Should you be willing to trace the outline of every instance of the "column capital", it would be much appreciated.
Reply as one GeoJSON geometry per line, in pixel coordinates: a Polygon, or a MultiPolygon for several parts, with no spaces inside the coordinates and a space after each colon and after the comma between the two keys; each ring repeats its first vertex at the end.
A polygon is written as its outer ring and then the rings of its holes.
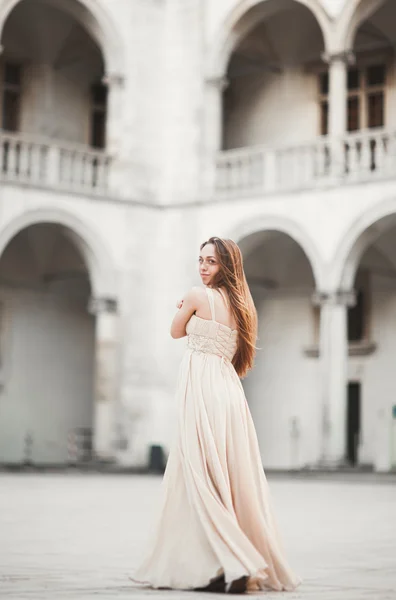
{"type": "Polygon", "coordinates": [[[93,315],[106,314],[116,314],[118,306],[116,299],[108,297],[91,297],[88,304],[88,312],[93,315]]]}
{"type": "Polygon", "coordinates": [[[109,88],[123,88],[125,83],[125,77],[122,75],[118,73],[107,73],[109,74],[105,74],[102,78],[102,83],[108,87],[109,88]]]}
{"type": "Polygon", "coordinates": [[[332,53],[324,52],[321,55],[322,60],[326,63],[330,65],[334,63],[339,62],[343,63],[346,65],[354,65],[356,61],[355,53],[351,50],[345,50],[341,51],[332,53]]]}
{"type": "Polygon", "coordinates": [[[312,301],[315,306],[333,305],[342,305],[348,307],[353,307],[356,303],[356,294],[354,290],[345,290],[325,291],[321,291],[319,290],[314,292],[312,296],[312,301]]]}

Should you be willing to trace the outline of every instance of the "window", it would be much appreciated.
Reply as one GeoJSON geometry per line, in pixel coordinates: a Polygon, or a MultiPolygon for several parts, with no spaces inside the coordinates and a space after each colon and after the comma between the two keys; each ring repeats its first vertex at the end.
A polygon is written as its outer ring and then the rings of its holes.
{"type": "Polygon", "coordinates": [[[328,104],[329,82],[329,76],[328,72],[324,72],[319,75],[319,82],[320,104],[320,135],[328,135],[328,122],[329,108],[328,104]]]}
{"type": "MultiPolygon", "coordinates": [[[[386,64],[375,64],[368,66],[353,67],[348,70],[347,79],[347,130],[350,132],[357,131],[363,128],[372,128],[383,127],[385,124],[385,99],[386,77],[386,64]]],[[[328,113],[329,76],[328,72],[324,72],[319,75],[319,80],[318,84],[319,90],[320,122],[320,134],[325,136],[328,132],[328,113]]]]}
{"type": "Polygon", "coordinates": [[[361,342],[367,342],[370,336],[371,306],[371,287],[369,274],[366,270],[359,268],[356,278],[354,286],[356,297],[355,305],[348,308],[347,321],[347,330],[349,343],[354,344],[361,342]]]}
{"type": "Polygon", "coordinates": [[[348,317],[347,321],[348,329],[348,342],[359,342],[363,340],[365,336],[365,300],[363,290],[359,289],[356,293],[356,304],[348,309],[348,317]]]}
{"type": "Polygon", "coordinates": [[[360,101],[359,97],[352,96],[348,98],[347,103],[347,129],[349,132],[356,131],[360,129],[360,101]]]}
{"type": "Polygon", "coordinates": [[[320,105],[321,125],[320,124],[321,131],[321,135],[327,135],[328,133],[328,121],[329,109],[327,100],[323,100],[320,105]]]}
{"type": "Polygon", "coordinates": [[[7,62],[3,64],[2,74],[1,113],[1,128],[6,131],[15,132],[19,130],[20,124],[21,96],[21,88],[22,70],[20,65],[7,62]]]}
{"type": "Polygon", "coordinates": [[[95,148],[102,149],[106,146],[106,127],[107,105],[107,92],[108,94],[107,86],[101,83],[97,83],[92,86],[91,91],[91,118],[90,141],[90,145],[95,148]]]}

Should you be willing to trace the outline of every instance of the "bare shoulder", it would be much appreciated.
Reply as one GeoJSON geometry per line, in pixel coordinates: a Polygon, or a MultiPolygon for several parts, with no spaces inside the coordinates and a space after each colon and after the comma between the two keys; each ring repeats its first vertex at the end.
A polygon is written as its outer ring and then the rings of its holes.
{"type": "Polygon", "coordinates": [[[198,286],[194,286],[185,294],[184,298],[184,302],[190,304],[190,303],[199,305],[203,300],[206,296],[206,293],[205,288],[198,286]]]}

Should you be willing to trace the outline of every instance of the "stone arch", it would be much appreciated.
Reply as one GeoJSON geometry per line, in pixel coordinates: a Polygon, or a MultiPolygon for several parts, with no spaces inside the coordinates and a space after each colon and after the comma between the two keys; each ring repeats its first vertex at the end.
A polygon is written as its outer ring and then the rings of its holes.
{"type": "MultiPolygon", "coordinates": [[[[72,15],[77,21],[81,23],[99,46],[103,54],[106,76],[115,76],[123,79],[125,72],[125,54],[121,39],[120,31],[118,31],[111,18],[108,12],[98,0],[57,0],[56,5],[62,10],[72,15]]],[[[0,40],[2,37],[4,26],[13,9],[22,1],[20,0],[6,0],[1,4],[0,11],[0,40]]]]}
{"type": "MultiPolygon", "coordinates": [[[[268,4],[270,0],[240,0],[230,11],[218,30],[214,38],[214,42],[209,52],[206,71],[208,80],[213,80],[222,79],[226,75],[228,61],[233,51],[238,44],[249,32],[257,23],[256,14],[252,13],[251,9],[268,4]]],[[[330,21],[321,3],[317,0],[295,0],[293,1],[304,6],[310,10],[316,19],[323,36],[324,50],[326,53],[330,46],[330,21]]]]}
{"type": "Polygon", "coordinates": [[[343,18],[340,33],[340,45],[343,50],[350,51],[353,49],[354,41],[357,31],[362,23],[372,15],[384,2],[384,0],[355,0],[346,3],[345,10],[343,14],[343,18]]]}
{"type": "Polygon", "coordinates": [[[113,298],[117,296],[116,279],[114,261],[105,244],[100,237],[82,222],[80,218],[60,209],[48,208],[42,208],[28,211],[10,220],[0,231],[0,258],[8,245],[19,232],[30,226],[42,223],[49,223],[64,226],[67,230],[67,234],[80,252],[86,263],[92,288],[92,294],[96,297],[108,297],[113,298]]]}
{"type": "Polygon", "coordinates": [[[229,237],[238,243],[245,238],[256,233],[273,230],[283,233],[291,237],[301,248],[304,252],[311,266],[316,288],[319,290],[323,289],[324,279],[324,267],[318,250],[315,244],[308,234],[294,221],[282,216],[256,216],[238,225],[229,231],[229,237]]]}
{"type": "Polygon", "coordinates": [[[334,289],[348,290],[352,289],[356,273],[361,259],[366,249],[385,231],[396,224],[396,198],[391,198],[385,200],[370,208],[356,219],[349,228],[342,240],[340,244],[333,263],[331,282],[334,289]]]}

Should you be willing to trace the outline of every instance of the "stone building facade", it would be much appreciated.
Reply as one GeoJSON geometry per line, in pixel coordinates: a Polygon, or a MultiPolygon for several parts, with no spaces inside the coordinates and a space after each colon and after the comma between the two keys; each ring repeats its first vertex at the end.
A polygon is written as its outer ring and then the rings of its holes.
{"type": "Polygon", "coordinates": [[[239,242],[244,253],[246,270],[259,314],[259,338],[256,368],[244,382],[266,467],[283,469],[354,464],[387,471],[396,466],[396,381],[394,364],[396,353],[396,8],[391,0],[0,0],[1,63],[0,67],[0,463],[62,464],[81,459],[85,443],[97,459],[132,466],[145,466],[151,445],[169,447],[177,414],[173,394],[183,343],[170,340],[169,327],[176,301],[197,279],[196,268],[199,243],[211,235],[229,236],[239,242]]]}

